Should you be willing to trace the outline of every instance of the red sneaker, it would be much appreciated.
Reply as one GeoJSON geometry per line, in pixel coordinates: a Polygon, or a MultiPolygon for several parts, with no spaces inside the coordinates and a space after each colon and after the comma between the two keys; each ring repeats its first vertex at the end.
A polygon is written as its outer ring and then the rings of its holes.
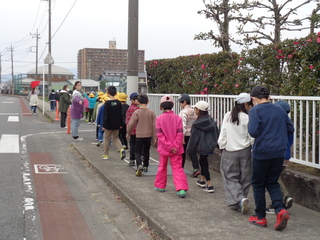
{"type": "Polygon", "coordinates": [[[260,219],[256,216],[255,215],[248,218],[249,222],[257,226],[262,227],[267,227],[267,219],[265,218],[260,219]]]}
{"type": "Polygon", "coordinates": [[[277,221],[274,227],[274,228],[276,228],[274,229],[279,231],[284,229],[285,228],[286,228],[288,220],[289,220],[290,216],[287,210],[286,209],[282,209],[277,215],[277,221]]]}

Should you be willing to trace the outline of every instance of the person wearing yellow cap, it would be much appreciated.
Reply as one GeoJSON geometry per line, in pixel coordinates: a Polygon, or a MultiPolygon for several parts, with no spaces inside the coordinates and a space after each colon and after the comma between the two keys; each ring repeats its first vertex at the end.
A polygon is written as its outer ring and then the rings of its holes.
{"type": "Polygon", "coordinates": [[[122,104],[122,114],[123,118],[122,127],[119,131],[119,138],[121,142],[123,147],[127,150],[128,148],[128,143],[126,137],[126,122],[125,124],[126,117],[126,113],[129,107],[130,106],[126,103],[128,95],[125,93],[122,92],[118,94],[118,99],[122,104]]]}

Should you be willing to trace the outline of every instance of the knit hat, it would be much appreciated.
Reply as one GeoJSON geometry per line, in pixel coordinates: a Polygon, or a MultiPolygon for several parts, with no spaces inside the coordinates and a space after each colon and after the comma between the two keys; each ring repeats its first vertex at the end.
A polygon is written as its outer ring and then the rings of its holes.
{"type": "Polygon", "coordinates": [[[199,101],[194,105],[191,107],[195,107],[202,111],[208,111],[209,109],[209,104],[205,101],[199,101]]]}
{"type": "Polygon", "coordinates": [[[99,97],[103,95],[104,93],[100,91],[99,93],[98,91],[98,95],[99,97]]]}
{"type": "Polygon", "coordinates": [[[138,97],[138,93],[134,92],[135,93],[131,93],[130,96],[130,100],[131,100],[138,97]]]}
{"type": "Polygon", "coordinates": [[[95,97],[96,96],[92,93],[88,96],[91,98],[95,97]]]}
{"type": "Polygon", "coordinates": [[[127,97],[128,97],[126,93],[121,92],[120,94],[119,92],[118,99],[118,100],[122,102],[126,102],[127,101],[127,97]]]}
{"type": "Polygon", "coordinates": [[[240,93],[235,100],[237,103],[237,104],[241,104],[246,103],[251,101],[251,99],[250,94],[246,93],[240,93]]]}
{"type": "Polygon", "coordinates": [[[167,95],[166,95],[162,97],[160,103],[166,102],[170,102],[174,103],[174,102],[171,96],[167,95]]]}

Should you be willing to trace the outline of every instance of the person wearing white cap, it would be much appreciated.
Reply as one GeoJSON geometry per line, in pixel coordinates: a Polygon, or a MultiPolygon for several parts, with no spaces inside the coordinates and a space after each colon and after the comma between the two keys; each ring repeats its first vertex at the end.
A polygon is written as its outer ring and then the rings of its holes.
{"type": "Polygon", "coordinates": [[[200,179],[196,183],[205,191],[209,193],[213,193],[214,191],[213,184],[212,186],[209,170],[208,159],[208,155],[212,155],[214,150],[217,146],[217,141],[219,133],[216,123],[208,113],[209,108],[209,104],[204,101],[199,101],[194,105],[195,111],[197,118],[193,123],[190,136],[189,142],[187,148],[187,152],[189,155],[194,154],[200,154],[200,160],[199,158],[201,173],[200,179]]]}
{"type": "Polygon", "coordinates": [[[222,154],[220,166],[226,196],[227,204],[230,208],[241,211],[244,214],[248,212],[248,205],[249,201],[247,197],[250,187],[252,158],[251,155],[251,147],[254,141],[254,139],[248,134],[248,124],[249,118],[248,113],[252,105],[250,94],[246,93],[240,93],[235,100],[235,104],[231,112],[227,112],[224,117],[218,142],[219,146],[222,151],[222,154]]]}

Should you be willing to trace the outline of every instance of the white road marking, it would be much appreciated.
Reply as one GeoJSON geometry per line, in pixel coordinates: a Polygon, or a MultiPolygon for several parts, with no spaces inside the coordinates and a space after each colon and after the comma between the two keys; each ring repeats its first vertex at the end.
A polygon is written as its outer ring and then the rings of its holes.
{"type": "Polygon", "coordinates": [[[19,116],[9,116],[8,118],[8,122],[19,122],[19,116]]]}
{"type": "Polygon", "coordinates": [[[0,113],[0,115],[19,115],[19,113],[0,113]]]}
{"type": "Polygon", "coordinates": [[[19,141],[19,135],[9,134],[2,134],[2,136],[0,142],[0,153],[18,153],[20,152],[19,141]]]}
{"type": "Polygon", "coordinates": [[[57,164],[34,164],[35,173],[38,174],[67,174],[68,172],[59,171],[65,168],[61,165],[57,164]]]}
{"type": "Polygon", "coordinates": [[[2,103],[7,103],[10,104],[15,102],[12,101],[2,101],[2,103]]]}

